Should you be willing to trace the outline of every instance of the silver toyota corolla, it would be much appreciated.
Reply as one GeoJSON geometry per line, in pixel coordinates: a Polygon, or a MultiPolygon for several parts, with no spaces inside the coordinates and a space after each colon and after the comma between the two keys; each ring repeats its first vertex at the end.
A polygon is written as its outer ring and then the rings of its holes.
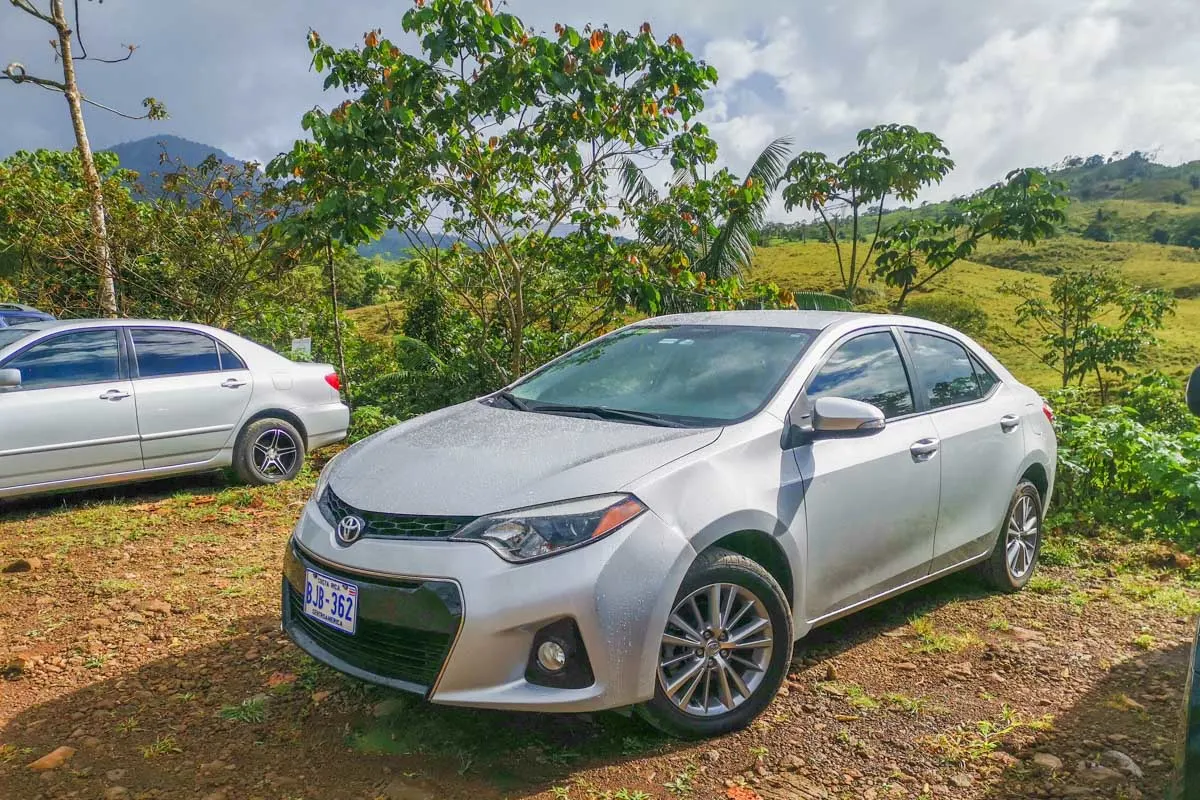
{"type": "Polygon", "coordinates": [[[423,694],[435,703],[504,709],[578,712],[634,705],[652,724],[679,736],[710,736],[742,727],[767,706],[785,677],[794,641],[825,622],[972,564],[1003,590],[1018,590],[1029,580],[1038,557],[1042,518],[1054,481],[1056,444],[1049,407],[976,343],[945,326],[901,316],[784,311],[712,313],[663,317],[636,323],[585,345],[492,395],[411,420],[352,446],[328,464],[287,548],[283,586],[283,626],[298,645],[321,661],[362,679],[423,694]]]}
{"type": "Polygon", "coordinates": [[[202,326],[170,322],[127,320],[81,320],[26,323],[0,330],[0,498],[234,466],[244,481],[257,484],[275,483],[296,476],[308,450],[345,439],[350,413],[339,397],[339,378],[328,364],[297,364],[234,334],[202,326]]]}

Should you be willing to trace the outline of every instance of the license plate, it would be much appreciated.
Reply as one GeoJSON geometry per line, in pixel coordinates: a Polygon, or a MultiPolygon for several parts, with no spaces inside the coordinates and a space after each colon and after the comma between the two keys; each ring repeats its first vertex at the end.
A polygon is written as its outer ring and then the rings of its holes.
{"type": "Polygon", "coordinates": [[[310,569],[306,569],[303,610],[304,614],[329,626],[353,635],[356,629],[358,590],[356,585],[338,580],[310,569]]]}

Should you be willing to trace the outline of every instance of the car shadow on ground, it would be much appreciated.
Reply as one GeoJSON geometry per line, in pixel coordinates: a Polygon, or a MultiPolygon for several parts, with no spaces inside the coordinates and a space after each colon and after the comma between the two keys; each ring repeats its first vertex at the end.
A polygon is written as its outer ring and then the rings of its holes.
{"type": "Polygon", "coordinates": [[[1192,647],[1188,644],[1175,644],[1114,666],[1086,692],[1076,697],[1070,707],[1054,716],[1052,730],[1035,735],[1014,753],[1022,761],[1000,772],[983,796],[991,800],[1013,800],[1038,796],[1082,798],[1162,798],[1170,785],[1183,733],[1183,696],[1192,647]],[[1048,754],[1062,764],[1053,770],[1032,760],[1033,754],[1048,754]],[[1129,759],[1134,767],[1113,754],[1113,750],[1129,759]]]}
{"type": "MultiPolygon", "coordinates": [[[[458,709],[429,705],[416,697],[377,688],[331,671],[305,656],[279,633],[277,616],[242,616],[230,624],[220,640],[159,658],[24,710],[0,734],[0,741],[21,757],[0,760],[0,797],[31,797],[79,791],[81,796],[99,796],[114,784],[138,791],[157,790],[161,797],[204,796],[225,787],[229,796],[370,797],[380,794],[405,798],[520,797],[570,784],[582,771],[607,768],[618,776],[638,772],[637,762],[711,744],[691,744],[662,737],[635,718],[613,712],[594,715],[540,715],[458,709]],[[41,778],[23,765],[63,743],[79,749],[70,767],[41,778]]],[[[985,587],[969,576],[945,579],[816,630],[795,648],[794,664],[817,665],[947,603],[989,594],[985,587]]]]}
{"type": "Polygon", "coordinates": [[[165,500],[180,494],[213,494],[237,485],[226,470],[215,470],[207,472],[65,492],[40,494],[26,497],[0,499],[0,520],[17,521],[52,513],[73,511],[88,506],[107,503],[154,502],[165,500]]]}

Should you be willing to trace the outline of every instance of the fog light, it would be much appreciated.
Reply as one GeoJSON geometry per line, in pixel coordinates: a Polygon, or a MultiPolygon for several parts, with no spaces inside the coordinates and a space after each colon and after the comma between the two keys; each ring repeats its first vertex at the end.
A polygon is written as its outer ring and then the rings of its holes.
{"type": "Polygon", "coordinates": [[[558,672],[565,667],[567,658],[565,650],[557,641],[547,640],[540,645],[537,652],[539,664],[550,673],[558,672]]]}

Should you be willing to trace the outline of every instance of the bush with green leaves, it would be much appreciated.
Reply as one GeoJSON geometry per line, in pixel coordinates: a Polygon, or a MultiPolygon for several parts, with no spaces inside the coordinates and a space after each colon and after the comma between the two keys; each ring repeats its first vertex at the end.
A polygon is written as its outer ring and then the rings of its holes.
{"type": "Polygon", "coordinates": [[[1059,462],[1053,523],[1089,533],[1110,529],[1131,537],[1161,539],[1183,547],[1200,546],[1200,435],[1193,422],[1189,427],[1178,418],[1178,410],[1166,399],[1168,389],[1158,376],[1129,388],[1124,400],[1133,405],[1109,405],[1087,414],[1079,410],[1079,397],[1054,396],[1050,402],[1058,404],[1059,462]]]}
{"type": "Polygon", "coordinates": [[[386,413],[377,406],[360,406],[353,409],[348,437],[348,443],[354,443],[399,423],[399,419],[386,413]]]}

